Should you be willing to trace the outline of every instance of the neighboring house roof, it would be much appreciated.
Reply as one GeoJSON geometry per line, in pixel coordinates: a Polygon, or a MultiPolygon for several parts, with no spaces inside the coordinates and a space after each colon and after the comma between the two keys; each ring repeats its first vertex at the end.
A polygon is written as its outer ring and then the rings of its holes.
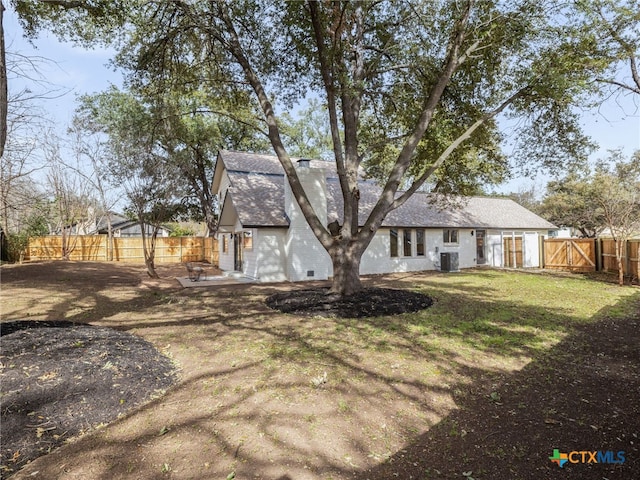
{"type": "MultiPolygon", "coordinates": [[[[120,227],[123,225],[129,224],[137,222],[131,220],[124,216],[113,212],[109,212],[108,215],[110,218],[112,229],[122,228],[120,227]]],[[[106,215],[102,215],[98,220],[96,230],[100,233],[106,233],[108,228],[108,223],[106,215]]]]}
{"type": "MultiPolygon", "coordinates": [[[[605,227],[597,236],[597,237],[602,238],[613,238],[613,236],[609,227],[605,227]]],[[[628,234],[628,238],[631,239],[635,240],[636,239],[640,239],[640,231],[636,232],[631,232],[628,234]]]]}
{"type": "MultiPolygon", "coordinates": [[[[446,227],[469,228],[527,229],[553,229],[557,227],[510,199],[482,197],[467,197],[450,204],[434,203],[436,196],[418,191],[402,206],[388,214],[383,223],[385,227],[425,227],[442,228],[446,227]]],[[[221,151],[219,157],[227,170],[230,182],[228,194],[242,224],[246,227],[287,227],[289,223],[285,211],[284,186],[284,172],[277,157],[267,155],[221,151]]],[[[341,191],[334,162],[311,160],[311,168],[323,168],[326,172],[328,221],[341,220],[343,208],[341,191]]],[[[381,187],[370,181],[361,181],[360,186],[360,225],[364,223],[380,195],[381,187]]]]}
{"type": "MultiPolygon", "coordinates": [[[[130,229],[140,231],[138,220],[132,220],[120,214],[109,212],[112,231],[120,230],[123,231],[130,229]]],[[[101,234],[108,234],[108,224],[106,216],[102,216],[99,221],[96,229],[96,233],[101,234]]],[[[160,228],[169,232],[169,228],[165,226],[161,226],[160,228]]]]}

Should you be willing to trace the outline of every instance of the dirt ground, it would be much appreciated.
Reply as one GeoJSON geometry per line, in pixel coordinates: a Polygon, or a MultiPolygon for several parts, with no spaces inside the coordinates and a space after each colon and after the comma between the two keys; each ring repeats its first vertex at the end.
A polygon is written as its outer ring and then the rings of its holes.
{"type": "MultiPolygon", "coordinates": [[[[480,352],[472,362],[456,360],[458,354],[418,349],[411,332],[399,334],[402,322],[381,325],[275,313],[264,303],[267,297],[290,290],[292,285],[245,285],[182,289],[174,276],[187,276],[183,266],[160,267],[161,279],[149,280],[141,266],[98,263],[50,262],[1,267],[2,321],[61,321],[93,325],[92,336],[111,328],[118,345],[138,345],[146,353],[128,366],[104,359],[96,364],[111,382],[129,368],[139,368],[140,400],[112,392],[120,405],[110,425],[99,409],[81,401],[65,408],[81,408],[85,428],[76,436],[14,473],[23,463],[15,451],[5,459],[5,442],[26,432],[36,449],[59,431],[51,409],[18,432],[7,423],[14,392],[5,388],[5,380],[13,376],[35,392],[84,361],[82,354],[90,341],[80,330],[66,339],[65,365],[25,372],[7,338],[38,330],[2,331],[2,434],[4,478],[21,479],[207,478],[268,479],[461,479],[465,480],[570,478],[601,479],[640,479],[640,295],[630,296],[632,315],[607,317],[579,327],[542,355],[513,357],[509,366],[480,352]],[[567,462],[562,469],[549,460],[556,448],[560,453],[602,451],[601,463],[567,462]],[[177,371],[174,386],[162,393],[173,379],[172,368],[177,371]],[[401,352],[391,359],[388,352],[401,352]]],[[[401,288],[408,284],[394,279],[372,279],[369,286],[401,288]]],[[[55,408],[62,398],[41,397],[42,408],[55,408]]],[[[53,361],[52,350],[42,360],[53,361]]],[[[87,388],[84,379],[75,386],[87,388]]],[[[77,327],[63,329],[71,335],[77,327]]]]}

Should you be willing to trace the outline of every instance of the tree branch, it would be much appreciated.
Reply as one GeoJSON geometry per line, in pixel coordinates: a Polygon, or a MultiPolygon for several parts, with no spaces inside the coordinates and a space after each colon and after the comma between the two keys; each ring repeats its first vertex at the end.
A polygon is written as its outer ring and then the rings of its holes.
{"type": "Polygon", "coordinates": [[[461,16],[456,22],[451,34],[444,65],[438,77],[427,98],[420,117],[413,131],[403,146],[376,205],[372,210],[362,230],[362,235],[370,235],[378,229],[389,210],[390,206],[394,203],[397,190],[411,162],[412,157],[418,144],[424,135],[429,125],[446,87],[450,81],[459,64],[459,52],[465,38],[466,30],[474,2],[470,0],[467,4],[461,16]]]}
{"type": "Polygon", "coordinates": [[[394,200],[388,211],[394,210],[404,204],[425,182],[446,160],[453,152],[457,148],[468,139],[469,139],[473,132],[489,120],[495,117],[503,111],[516,99],[524,94],[528,87],[520,90],[511,96],[506,100],[497,108],[492,111],[485,114],[473,124],[461,135],[447,147],[434,163],[416,180],[412,184],[402,195],[394,200]]]}
{"type": "MultiPolygon", "coordinates": [[[[636,87],[629,85],[613,80],[601,78],[596,78],[597,83],[598,82],[605,83],[619,87],[623,89],[625,89],[637,94],[640,94],[640,84],[639,82],[639,87],[636,87]]],[[[638,80],[640,83],[640,78],[638,80]]]]}
{"type": "Polygon", "coordinates": [[[317,238],[328,251],[333,242],[332,237],[326,227],[320,221],[311,204],[281,139],[275,112],[262,83],[254,71],[249,60],[243,50],[238,34],[224,5],[218,4],[219,17],[223,22],[230,37],[227,42],[228,49],[241,67],[248,81],[254,90],[264,114],[268,129],[268,136],[288,179],[292,192],[311,228],[317,238]]]}

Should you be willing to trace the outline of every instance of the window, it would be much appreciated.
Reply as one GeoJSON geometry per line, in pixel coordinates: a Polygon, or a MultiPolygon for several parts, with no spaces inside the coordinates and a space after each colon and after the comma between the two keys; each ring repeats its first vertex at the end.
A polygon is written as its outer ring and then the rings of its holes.
{"type": "Polygon", "coordinates": [[[393,257],[397,257],[398,255],[398,230],[392,229],[390,231],[390,256],[393,257]]]}
{"type": "Polygon", "coordinates": [[[416,255],[419,256],[425,256],[425,230],[423,229],[417,229],[416,232],[416,255]]]}
{"type": "Polygon", "coordinates": [[[253,248],[253,238],[252,231],[244,231],[243,234],[243,248],[250,250],[253,248]]]}
{"type": "Polygon", "coordinates": [[[404,229],[403,232],[403,256],[411,256],[412,254],[412,230],[408,229],[404,229]]]}
{"type": "Polygon", "coordinates": [[[227,235],[222,235],[222,251],[223,253],[227,253],[228,251],[228,239],[227,235]]]}
{"type": "Polygon", "coordinates": [[[443,232],[443,242],[446,244],[458,244],[458,230],[456,229],[444,229],[443,232]]]}

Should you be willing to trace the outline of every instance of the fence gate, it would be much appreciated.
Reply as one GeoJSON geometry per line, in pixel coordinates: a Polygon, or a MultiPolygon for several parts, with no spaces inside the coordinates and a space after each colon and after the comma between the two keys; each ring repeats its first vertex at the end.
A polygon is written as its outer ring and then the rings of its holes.
{"type": "Polygon", "coordinates": [[[566,270],[581,272],[596,271],[596,248],[595,239],[585,239],[569,238],[567,239],[544,239],[544,268],[566,270]]]}

